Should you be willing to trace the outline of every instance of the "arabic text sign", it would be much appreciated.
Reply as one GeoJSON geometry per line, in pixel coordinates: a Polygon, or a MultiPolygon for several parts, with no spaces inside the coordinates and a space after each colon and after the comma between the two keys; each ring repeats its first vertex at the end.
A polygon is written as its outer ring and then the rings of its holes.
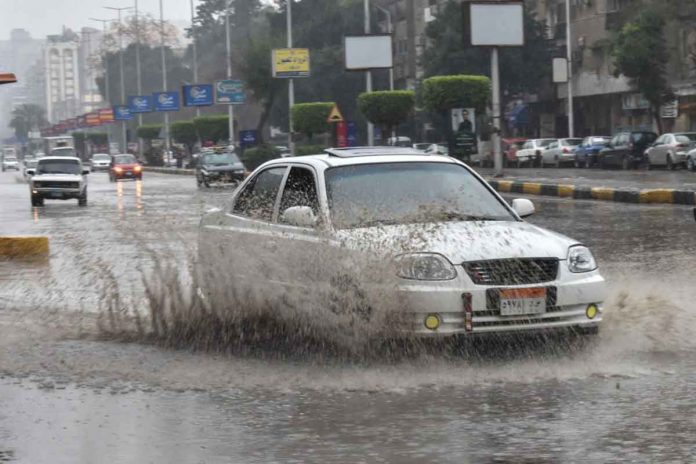
{"type": "Polygon", "coordinates": [[[159,112],[170,111],[178,111],[180,108],[180,100],[178,92],[157,92],[153,93],[154,107],[155,111],[159,112]]]}
{"type": "Polygon", "coordinates": [[[184,100],[184,106],[209,106],[213,104],[213,86],[209,84],[202,84],[198,85],[186,85],[182,87],[182,89],[184,100]]]}
{"type": "Polygon", "coordinates": [[[113,106],[113,112],[114,120],[123,121],[129,120],[133,119],[133,114],[128,106],[113,106]]]}
{"type": "Polygon", "coordinates": [[[301,48],[295,48],[289,49],[274,49],[272,53],[273,77],[282,78],[310,77],[310,62],[309,49],[301,48]]]}
{"type": "Polygon", "coordinates": [[[246,100],[244,85],[241,80],[234,80],[224,80],[216,82],[215,86],[216,94],[216,103],[221,104],[244,104],[246,100]]]}
{"type": "Polygon", "coordinates": [[[131,113],[142,113],[151,112],[153,104],[152,101],[152,96],[148,95],[141,96],[129,96],[127,99],[127,105],[129,108],[131,113]]]}

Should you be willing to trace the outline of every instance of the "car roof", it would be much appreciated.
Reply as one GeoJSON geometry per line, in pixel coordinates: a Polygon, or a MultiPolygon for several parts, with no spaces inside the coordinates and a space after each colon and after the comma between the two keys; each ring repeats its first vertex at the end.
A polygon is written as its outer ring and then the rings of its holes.
{"type": "Polygon", "coordinates": [[[38,161],[47,161],[62,160],[66,160],[81,161],[78,157],[62,156],[47,156],[39,159],[38,161]]]}
{"type": "Polygon", "coordinates": [[[277,158],[264,164],[264,166],[269,166],[280,164],[297,163],[297,162],[310,164],[318,166],[332,167],[368,164],[402,162],[432,162],[456,164],[455,160],[446,156],[425,154],[421,151],[406,147],[368,147],[371,148],[370,152],[362,151],[363,154],[353,154],[350,156],[337,156],[329,153],[287,158],[277,158]]]}

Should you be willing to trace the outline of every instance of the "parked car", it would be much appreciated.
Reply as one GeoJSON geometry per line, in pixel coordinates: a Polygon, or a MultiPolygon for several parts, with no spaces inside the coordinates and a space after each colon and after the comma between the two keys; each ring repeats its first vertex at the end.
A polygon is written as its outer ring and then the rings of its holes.
{"type": "Polygon", "coordinates": [[[25,180],[29,180],[29,178],[33,175],[30,173],[35,172],[36,167],[38,163],[37,159],[30,158],[32,159],[25,159],[25,160],[23,164],[24,165],[23,170],[23,175],[25,179],[25,180]]]}
{"type": "Polygon", "coordinates": [[[687,167],[687,156],[688,152],[696,147],[696,133],[666,133],[657,138],[645,151],[645,165],[649,169],[655,166],[663,166],[668,169],[672,170],[681,165],[687,167]]]}
{"type": "Polygon", "coordinates": [[[119,154],[112,157],[110,166],[109,167],[109,180],[112,182],[125,179],[133,179],[142,180],[142,167],[133,154],[119,154]]]}
{"type": "Polygon", "coordinates": [[[546,150],[542,151],[541,168],[550,165],[557,167],[561,167],[562,165],[575,164],[575,150],[581,143],[583,139],[577,138],[562,138],[553,142],[547,146],[546,150]]]}
{"type": "Polygon", "coordinates": [[[63,157],[51,156],[38,159],[36,168],[27,168],[27,173],[31,176],[29,183],[31,202],[32,207],[43,206],[45,199],[53,199],[60,200],[77,199],[79,206],[87,206],[87,181],[85,176],[89,174],[89,170],[83,167],[80,159],[76,157],[63,157]]]}
{"type": "Polygon", "coordinates": [[[427,150],[431,143],[415,143],[411,146],[415,149],[423,151],[427,150]]]}
{"type": "Polygon", "coordinates": [[[427,154],[448,155],[449,151],[448,145],[445,143],[437,143],[435,144],[431,144],[425,149],[425,153],[427,154]]]}
{"type": "Polygon", "coordinates": [[[607,289],[590,250],[577,241],[523,221],[534,212],[534,205],[527,199],[513,200],[511,206],[472,169],[454,158],[405,152],[395,147],[329,149],[327,154],[268,161],[254,171],[233,194],[231,206],[211,211],[202,218],[199,231],[200,295],[211,307],[242,308],[235,298],[275,311],[288,311],[288,318],[301,318],[304,309],[333,311],[335,320],[347,314],[366,325],[350,325],[352,331],[388,320],[386,327],[403,334],[433,336],[488,334],[569,328],[594,334],[598,330],[607,289]],[[350,304],[323,304],[348,293],[350,304]],[[385,314],[390,306],[395,312],[385,314]]]}
{"type": "Polygon", "coordinates": [[[111,163],[111,155],[102,153],[98,153],[100,154],[95,154],[91,157],[90,162],[90,166],[92,171],[105,170],[109,170],[111,163]]]}
{"type": "Polygon", "coordinates": [[[687,153],[686,166],[687,170],[691,171],[692,172],[696,171],[696,148],[694,148],[687,153]]]}
{"type": "Polygon", "coordinates": [[[389,137],[387,140],[387,145],[389,146],[410,147],[412,146],[412,142],[410,138],[405,136],[398,136],[394,137],[389,137]]]}
{"type": "Polygon", "coordinates": [[[598,159],[599,166],[602,168],[613,167],[619,167],[623,169],[629,169],[637,167],[643,163],[644,153],[647,147],[657,139],[657,133],[646,131],[633,131],[631,132],[621,132],[615,135],[607,145],[599,152],[598,159]]]}
{"type": "Polygon", "coordinates": [[[198,186],[202,186],[209,187],[213,184],[231,184],[235,185],[243,180],[246,172],[244,165],[237,155],[224,149],[211,150],[202,152],[197,159],[197,163],[195,167],[195,173],[198,186]]]}
{"type": "Polygon", "coordinates": [[[4,172],[9,169],[15,170],[19,171],[19,163],[17,157],[13,155],[4,155],[2,159],[1,167],[2,171],[3,172],[4,172]]]}
{"type": "Polygon", "coordinates": [[[517,167],[522,167],[523,165],[534,166],[540,166],[541,162],[542,152],[547,148],[549,144],[553,143],[556,139],[545,138],[547,139],[532,139],[527,141],[523,144],[522,148],[518,150],[516,154],[517,160],[517,167]]]}
{"type": "Polygon", "coordinates": [[[524,145],[528,139],[524,138],[508,138],[502,140],[503,159],[506,166],[517,166],[517,153],[524,145]]]}
{"type": "Polygon", "coordinates": [[[590,136],[584,138],[579,146],[575,150],[575,167],[578,168],[582,167],[589,168],[597,164],[598,153],[607,145],[612,138],[608,136],[590,136]]]}

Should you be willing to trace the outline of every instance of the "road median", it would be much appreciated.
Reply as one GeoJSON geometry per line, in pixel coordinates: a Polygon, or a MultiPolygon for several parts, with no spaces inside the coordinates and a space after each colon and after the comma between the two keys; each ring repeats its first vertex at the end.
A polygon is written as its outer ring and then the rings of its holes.
{"type": "Polygon", "coordinates": [[[186,175],[191,176],[195,175],[195,169],[174,168],[164,167],[144,166],[143,169],[146,172],[150,172],[167,174],[178,175],[186,175]]]}
{"type": "Polygon", "coordinates": [[[48,256],[50,250],[48,237],[44,236],[8,236],[4,237],[0,237],[0,258],[39,258],[48,256]]]}

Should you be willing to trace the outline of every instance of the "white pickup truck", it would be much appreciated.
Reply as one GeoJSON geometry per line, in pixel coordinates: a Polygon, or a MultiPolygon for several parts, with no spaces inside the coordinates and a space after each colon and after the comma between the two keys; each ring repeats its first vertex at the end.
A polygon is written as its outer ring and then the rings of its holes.
{"type": "Polygon", "coordinates": [[[36,168],[26,170],[31,177],[29,182],[32,207],[43,206],[45,199],[53,199],[60,200],[77,199],[79,206],[87,206],[87,185],[86,176],[90,171],[83,167],[80,159],[76,157],[56,157],[52,156],[39,159],[36,168]]]}

